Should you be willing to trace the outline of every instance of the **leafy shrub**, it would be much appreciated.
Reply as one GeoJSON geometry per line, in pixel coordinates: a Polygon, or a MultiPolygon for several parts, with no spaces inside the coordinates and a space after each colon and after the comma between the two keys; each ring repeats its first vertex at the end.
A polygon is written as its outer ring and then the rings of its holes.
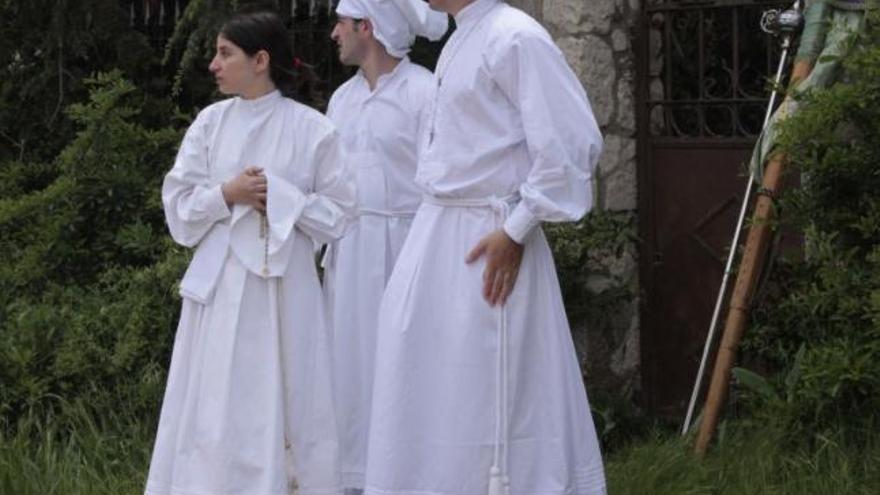
{"type": "Polygon", "coordinates": [[[747,352],[762,359],[767,367],[778,371],[770,386],[787,390],[768,402],[768,412],[790,425],[792,434],[799,435],[839,426],[855,429],[880,406],[880,226],[880,115],[880,34],[875,26],[859,39],[855,49],[844,60],[847,78],[828,89],[804,95],[799,112],[784,123],[780,144],[804,179],[802,188],[787,192],[781,203],[782,219],[806,235],[805,252],[802,258],[783,260],[772,275],[766,297],[757,305],[754,328],[747,342],[747,352]]]}
{"type": "Polygon", "coordinates": [[[52,166],[32,167],[6,167],[3,174],[9,178],[10,193],[20,192],[0,201],[0,247],[7,255],[0,265],[0,276],[5,282],[0,292],[1,307],[14,298],[39,295],[51,284],[86,284],[96,281],[99,274],[110,266],[146,266],[158,259],[164,225],[159,194],[160,180],[173,159],[173,153],[180,136],[179,132],[169,127],[149,129],[135,122],[138,104],[143,104],[132,85],[122,79],[120,73],[114,71],[87,82],[93,89],[90,101],[70,106],[70,116],[81,127],[75,139],[65,148],[52,166]],[[56,172],[57,177],[43,189],[30,189],[56,172]]]}
{"type": "Polygon", "coordinates": [[[59,400],[85,402],[96,413],[97,422],[110,410],[152,422],[160,402],[179,303],[175,288],[187,260],[186,252],[169,249],[167,258],[148,268],[114,269],[104,273],[103,280],[91,287],[53,287],[37,300],[17,300],[11,305],[1,335],[3,345],[0,351],[0,376],[4,384],[0,400],[8,427],[23,414],[34,409],[45,415],[54,412],[59,400]]]}
{"type": "Polygon", "coordinates": [[[615,213],[604,211],[593,211],[579,222],[572,224],[547,224],[543,226],[551,246],[569,318],[574,321],[586,320],[592,324],[590,328],[601,328],[607,321],[607,315],[620,305],[631,302],[636,295],[630,271],[619,266],[624,260],[635,264],[633,249],[637,245],[635,215],[628,213],[615,213]]]}
{"type": "Polygon", "coordinates": [[[92,90],[88,102],[70,106],[69,113],[80,129],[51,166],[6,166],[10,198],[0,200],[0,248],[8,255],[0,261],[0,352],[0,415],[9,429],[26,413],[56,414],[58,401],[86,403],[96,411],[122,411],[127,415],[153,420],[164,384],[164,375],[179,305],[175,287],[189,256],[166,237],[160,197],[160,181],[172,162],[180,132],[169,125],[151,129],[139,122],[140,108],[150,102],[116,71],[86,81],[92,90]]]}

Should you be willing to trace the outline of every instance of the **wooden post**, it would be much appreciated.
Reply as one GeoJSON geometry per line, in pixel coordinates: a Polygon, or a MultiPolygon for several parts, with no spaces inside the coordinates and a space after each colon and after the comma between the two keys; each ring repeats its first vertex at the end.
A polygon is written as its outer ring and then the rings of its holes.
{"type": "Polygon", "coordinates": [[[781,154],[777,153],[768,160],[756,204],[730,304],[721,342],[716,359],[709,390],[695,446],[695,452],[699,455],[704,454],[715,432],[722,407],[727,396],[732,368],[735,362],[737,350],[747,323],[749,310],[772,235],[772,227],[771,223],[774,218],[774,198],[781,186],[785,157],[781,154]]]}
{"type": "MultiPolygon", "coordinates": [[[[695,451],[699,456],[705,453],[717,427],[722,407],[727,397],[732,367],[735,363],[737,350],[747,323],[749,311],[772,234],[771,224],[775,214],[773,202],[781,189],[783,170],[787,162],[786,156],[778,152],[771,155],[766,164],[762,181],[762,187],[758,194],[750,228],[737,276],[736,283],[730,302],[721,343],[718,351],[700,426],[695,445],[695,451]]],[[[812,72],[813,65],[812,61],[798,60],[793,65],[789,84],[793,89],[812,72]]]]}

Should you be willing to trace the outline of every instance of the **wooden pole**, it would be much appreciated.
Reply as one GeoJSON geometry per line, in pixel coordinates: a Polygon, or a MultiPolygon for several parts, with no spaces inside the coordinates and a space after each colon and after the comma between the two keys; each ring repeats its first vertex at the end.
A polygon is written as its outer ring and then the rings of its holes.
{"type": "Polygon", "coordinates": [[[773,198],[780,188],[785,160],[783,154],[774,154],[767,163],[762,183],[762,188],[759,192],[741,263],[739,267],[735,287],[730,302],[722,339],[716,359],[712,377],[695,446],[695,452],[699,455],[704,454],[715,432],[723,404],[726,399],[729,386],[731,371],[736,359],[737,349],[747,323],[749,310],[772,235],[771,223],[775,215],[773,198]]]}
{"type": "MultiPolygon", "coordinates": [[[[735,287],[730,302],[721,343],[718,351],[700,426],[695,445],[695,451],[699,456],[705,453],[717,427],[721,410],[727,396],[732,368],[735,362],[737,349],[745,329],[752,300],[772,235],[771,223],[775,214],[773,202],[781,187],[783,171],[788,159],[781,153],[773,153],[767,161],[749,232],[744,249],[743,258],[739,267],[735,287]]],[[[809,75],[813,67],[813,63],[805,60],[797,60],[793,66],[790,81],[790,87],[794,87],[809,75]]]]}

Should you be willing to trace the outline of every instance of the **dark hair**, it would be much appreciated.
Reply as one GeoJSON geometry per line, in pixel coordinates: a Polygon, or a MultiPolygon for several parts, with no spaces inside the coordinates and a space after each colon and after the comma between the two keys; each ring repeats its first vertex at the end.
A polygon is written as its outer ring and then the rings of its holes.
{"type": "Polygon", "coordinates": [[[269,55],[270,63],[270,78],[283,95],[316,106],[321,106],[321,99],[317,91],[317,77],[310,65],[304,63],[294,56],[289,35],[280,17],[273,12],[263,11],[250,13],[239,13],[228,19],[220,28],[220,35],[239,47],[251,57],[264,49],[269,55]]]}

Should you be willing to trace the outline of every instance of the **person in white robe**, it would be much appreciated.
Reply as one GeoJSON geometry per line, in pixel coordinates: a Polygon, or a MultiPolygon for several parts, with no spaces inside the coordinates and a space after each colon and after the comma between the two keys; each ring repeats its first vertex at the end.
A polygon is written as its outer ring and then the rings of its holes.
{"type": "Polygon", "coordinates": [[[539,223],[579,220],[592,206],[592,179],[603,142],[585,91],[545,29],[528,15],[500,0],[429,0],[432,7],[453,14],[457,27],[443,49],[435,73],[435,88],[423,133],[416,181],[426,192],[384,294],[380,310],[365,494],[370,495],[594,495],[606,492],[601,454],[549,246],[539,223]]]}
{"type": "Polygon", "coordinates": [[[340,451],[343,485],[353,493],[363,488],[367,447],[367,436],[371,403],[377,316],[381,297],[422,195],[415,183],[418,129],[434,83],[430,71],[410,61],[407,55],[417,35],[438,40],[448,29],[448,15],[429,10],[427,3],[413,4],[406,0],[341,0],[336,8],[337,20],[330,37],[338,44],[342,64],[359,67],[358,72],[335,91],[330,100],[327,115],[337,126],[350,167],[355,172],[358,194],[356,219],[350,224],[343,237],[328,247],[324,260],[324,293],[332,324],[336,407],[340,437],[340,451]]]}
{"type": "Polygon", "coordinates": [[[224,25],[217,38],[217,52],[210,66],[222,93],[237,95],[204,108],[187,131],[171,170],[166,176],[161,193],[170,232],[176,242],[197,249],[180,286],[183,303],[145,493],[149,495],[336,495],[341,493],[328,328],[314,258],[314,242],[328,242],[342,234],[356,196],[353,177],[343,162],[337,132],[328,118],[288,97],[297,83],[291,72],[294,61],[284,25],[273,13],[236,15],[224,25]]]}

